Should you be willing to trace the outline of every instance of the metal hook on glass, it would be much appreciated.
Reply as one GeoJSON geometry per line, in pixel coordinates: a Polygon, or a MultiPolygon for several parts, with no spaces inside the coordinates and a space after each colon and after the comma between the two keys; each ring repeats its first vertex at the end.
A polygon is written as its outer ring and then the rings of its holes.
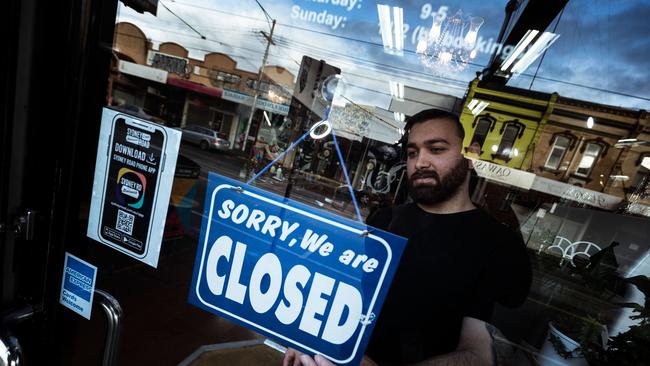
{"type": "Polygon", "coordinates": [[[328,119],[325,119],[321,121],[314,124],[310,130],[310,137],[311,137],[316,140],[321,139],[325,137],[330,134],[332,130],[332,126],[328,119]],[[316,134],[316,130],[322,126],[326,126],[325,131],[318,134],[316,134]]]}

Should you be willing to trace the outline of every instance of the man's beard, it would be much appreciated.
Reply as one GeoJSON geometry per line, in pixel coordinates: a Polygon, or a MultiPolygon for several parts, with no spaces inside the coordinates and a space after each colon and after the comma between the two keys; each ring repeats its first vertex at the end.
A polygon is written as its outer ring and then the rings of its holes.
{"type": "Polygon", "coordinates": [[[409,177],[408,182],[409,195],[416,203],[425,204],[434,204],[445,201],[452,197],[458,190],[465,180],[468,174],[469,169],[467,160],[462,157],[446,176],[441,179],[437,172],[430,170],[418,170],[409,177]],[[426,183],[415,186],[414,181],[419,178],[434,178],[435,184],[426,183]]]}

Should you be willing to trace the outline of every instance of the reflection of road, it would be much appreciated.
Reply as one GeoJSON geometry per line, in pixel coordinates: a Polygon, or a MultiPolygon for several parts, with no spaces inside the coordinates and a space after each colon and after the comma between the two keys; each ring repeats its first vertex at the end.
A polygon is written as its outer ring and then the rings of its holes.
{"type": "MultiPolygon", "coordinates": [[[[204,151],[192,145],[182,144],[181,146],[180,153],[194,161],[201,166],[201,174],[199,178],[199,185],[197,193],[193,212],[197,215],[202,215],[206,189],[208,172],[213,172],[245,183],[245,178],[240,178],[240,172],[244,167],[246,162],[246,158],[234,153],[229,153],[209,151],[204,151]]],[[[356,216],[353,205],[349,204],[343,209],[336,208],[329,203],[333,197],[328,197],[322,194],[305,189],[295,184],[291,192],[290,198],[313,207],[319,208],[330,212],[356,220],[356,216]]],[[[261,189],[271,192],[283,197],[286,190],[287,181],[279,181],[267,176],[258,180],[253,184],[261,189]]],[[[362,210],[362,215],[366,215],[362,210]]]]}
{"type": "Polygon", "coordinates": [[[183,143],[181,146],[180,153],[189,158],[201,166],[201,176],[207,177],[208,172],[212,171],[231,178],[238,179],[240,170],[244,167],[246,160],[245,158],[234,153],[217,151],[204,151],[197,147],[196,146],[183,143]]]}

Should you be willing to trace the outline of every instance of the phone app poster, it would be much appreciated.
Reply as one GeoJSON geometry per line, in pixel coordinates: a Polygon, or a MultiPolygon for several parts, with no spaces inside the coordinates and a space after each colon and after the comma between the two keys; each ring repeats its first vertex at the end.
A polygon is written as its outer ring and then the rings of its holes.
{"type": "Polygon", "coordinates": [[[282,344],[312,354],[318,353],[341,365],[354,365],[360,362],[406,243],[406,239],[346,218],[302,204],[210,172],[208,183],[200,240],[197,250],[189,301],[197,307],[234,321],[265,335],[282,344]]]}
{"type": "Polygon", "coordinates": [[[104,107],[102,117],[100,135],[97,154],[87,236],[152,266],[157,266],[180,143],[181,132],[104,107]]]}

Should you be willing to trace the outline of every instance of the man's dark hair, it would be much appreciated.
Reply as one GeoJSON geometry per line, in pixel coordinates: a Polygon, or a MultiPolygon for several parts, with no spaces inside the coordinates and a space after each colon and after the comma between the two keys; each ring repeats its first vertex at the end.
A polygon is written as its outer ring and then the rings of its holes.
{"type": "Polygon", "coordinates": [[[410,117],[406,121],[405,129],[405,134],[402,140],[404,147],[408,139],[408,135],[413,126],[420,123],[430,120],[437,119],[446,119],[452,121],[457,130],[457,134],[462,141],[465,136],[465,132],[458,115],[450,112],[434,108],[430,109],[423,110],[410,117]]]}

